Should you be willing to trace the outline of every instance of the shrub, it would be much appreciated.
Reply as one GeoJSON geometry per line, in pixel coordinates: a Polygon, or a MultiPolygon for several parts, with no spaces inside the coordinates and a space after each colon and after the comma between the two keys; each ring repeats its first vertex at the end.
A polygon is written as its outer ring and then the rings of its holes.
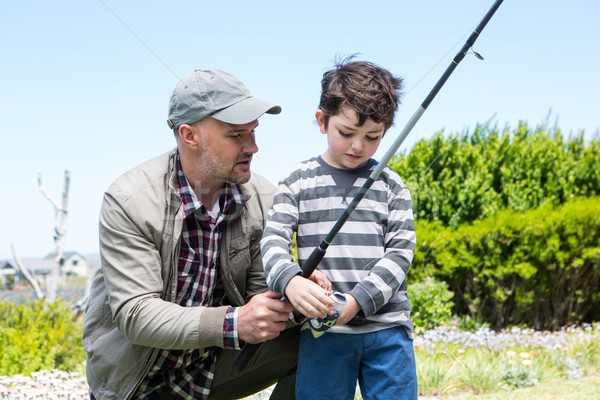
{"type": "Polygon", "coordinates": [[[444,136],[442,131],[428,140],[420,140],[411,150],[409,154],[400,153],[391,160],[390,166],[399,173],[411,191],[415,215],[419,220],[438,221],[443,225],[454,227],[493,215],[500,210],[508,209],[522,211],[546,205],[559,206],[574,197],[588,197],[600,194],[600,138],[598,134],[586,144],[582,132],[566,140],[559,129],[540,126],[533,131],[526,123],[522,122],[512,134],[507,127],[502,133],[495,127],[479,124],[471,134],[444,136]]]}
{"type": "Polygon", "coordinates": [[[454,293],[455,310],[458,315],[467,314],[489,323],[496,328],[527,323],[537,329],[556,329],[576,322],[588,322],[600,320],[600,197],[573,199],[559,207],[545,206],[538,209],[519,213],[509,210],[502,211],[491,217],[452,229],[438,223],[417,222],[418,244],[411,272],[414,279],[431,275],[446,282],[454,293]]]}
{"type": "Polygon", "coordinates": [[[72,311],[66,308],[66,304],[60,301],[51,304],[37,300],[17,304],[10,302],[0,302],[0,375],[26,374],[46,369],[59,369],[65,371],[72,371],[77,369],[85,359],[85,354],[81,345],[81,337],[82,327],[81,320],[74,320],[72,311]]]}
{"type": "Polygon", "coordinates": [[[412,321],[415,326],[415,331],[418,333],[428,330],[446,323],[451,316],[451,310],[454,304],[452,303],[453,294],[448,288],[447,283],[436,279],[432,277],[428,277],[422,281],[409,284],[409,293],[412,311],[412,321]]]}

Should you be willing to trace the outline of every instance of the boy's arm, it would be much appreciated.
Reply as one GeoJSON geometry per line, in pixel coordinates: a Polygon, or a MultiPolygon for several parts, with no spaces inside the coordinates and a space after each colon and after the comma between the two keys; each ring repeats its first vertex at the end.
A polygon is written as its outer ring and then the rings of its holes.
{"type": "Polygon", "coordinates": [[[346,292],[345,296],[346,300],[346,304],[345,304],[341,313],[336,322],[336,325],[342,325],[346,323],[356,316],[361,309],[361,307],[353,296],[346,292]]]}
{"type": "Polygon", "coordinates": [[[412,261],[416,244],[416,237],[410,193],[405,185],[392,185],[392,191],[388,205],[389,212],[387,229],[385,235],[385,253],[383,257],[375,262],[371,268],[368,276],[354,287],[349,293],[356,301],[366,317],[373,315],[383,306],[402,288],[407,288],[405,279],[412,261]]]}
{"type": "Polygon", "coordinates": [[[290,280],[294,276],[302,274],[301,268],[294,260],[292,253],[292,240],[294,232],[297,230],[298,218],[298,209],[296,197],[289,187],[284,183],[280,183],[272,205],[267,215],[265,229],[260,243],[264,270],[268,287],[280,293],[285,293],[285,288],[290,280]]]}
{"type": "Polygon", "coordinates": [[[294,194],[289,186],[283,182],[279,184],[278,192],[273,200],[273,204],[267,216],[267,221],[261,244],[261,249],[265,274],[269,288],[285,295],[295,308],[308,318],[324,317],[326,313],[334,313],[328,308],[334,305],[332,300],[328,298],[324,287],[331,289],[331,284],[324,274],[317,271],[308,279],[302,277],[302,269],[294,260],[292,253],[292,237],[298,226],[298,203],[294,194]]]}
{"type": "Polygon", "coordinates": [[[300,267],[294,260],[292,253],[292,241],[293,233],[297,230],[298,218],[298,209],[296,197],[290,188],[284,183],[280,183],[278,192],[274,198],[273,204],[267,216],[266,226],[261,243],[261,249],[265,274],[269,288],[285,295],[299,312],[309,318],[324,317],[324,313],[334,313],[328,308],[334,305],[332,300],[327,297],[325,289],[319,285],[324,284],[330,288],[331,284],[321,272],[311,276],[311,280],[302,277],[302,271],[300,267]]]}

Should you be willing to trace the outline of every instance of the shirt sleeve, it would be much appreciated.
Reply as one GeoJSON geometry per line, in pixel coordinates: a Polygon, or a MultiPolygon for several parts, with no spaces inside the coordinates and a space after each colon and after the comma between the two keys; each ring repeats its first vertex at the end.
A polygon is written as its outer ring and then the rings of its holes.
{"type": "Polygon", "coordinates": [[[390,191],[388,201],[388,222],[385,234],[385,251],[383,257],[374,261],[367,277],[356,285],[349,293],[355,298],[361,307],[366,318],[374,314],[389,301],[400,290],[406,290],[406,276],[412,261],[416,245],[416,237],[411,198],[408,188],[401,181],[390,185],[390,191]]]}
{"type": "Polygon", "coordinates": [[[241,345],[238,334],[238,313],[239,307],[229,307],[227,310],[223,326],[223,347],[230,349],[241,349],[241,345]]]}
{"type": "Polygon", "coordinates": [[[298,220],[298,204],[297,197],[289,186],[283,182],[278,186],[278,191],[274,198],[273,204],[267,216],[266,225],[261,242],[261,249],[266,280],[269,288],[283,294],[286,286],[291,278],[303,272],[300,267],[295,261],[292,252],[292,240],[294,232],[297,230],[298,220]]]}

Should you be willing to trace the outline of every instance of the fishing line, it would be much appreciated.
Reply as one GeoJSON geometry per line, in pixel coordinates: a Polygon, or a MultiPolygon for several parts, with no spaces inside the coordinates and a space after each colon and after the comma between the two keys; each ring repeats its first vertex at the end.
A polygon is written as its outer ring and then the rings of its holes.
{"type": "MultiPolygon", "coordinates": [[[[480,34],[499,7],[503,0],[496,0],[492,6],[471,34],[420,106],[410,119],[393,144],[379,162],[354,198],[318,247],[314,249],[301,268],[303,278],[308,278],[316,268],[325,255],[327,249],[334,238],[348,219],[351,214],[387,165],[390,160],[431,103],[459,64],[467,54],[477,54],[476,58],[483,58],[471,49],[480,34]]],[[[244,348],[234,364],[234,370],[242,370],[261,344],[249,344],[244,348]]]]}
{"type": "Polygon", "coordinates": [[[160,62],[179,80],[182,79],[170,68],[168,64],[164,61],[152,50],[150,46],[148,46],[140,36],[136,34],[134,30],[108,6],[104,0],[99,0],[121,23],[122,25],[126,27],[135,38],[146,47],[147,50],[151,52],[154,56],[160,62]]]}
{"type": "MultiPolygon", "coordinates": [[[[405,93],[406,96],[419,85],[441,62],[445,60],[448,55],[460,44],[464,41],[467,36],[474,30],[478,23],[476,23],[453,45],[452,45],[444,55],[440,57],[438,61],[409,89],[405,93]]],[[[453,145],[458,141],[458,137],[435,157],[435,158],[429,165],[417,184],[417,192],[422,181],[426,175],[429,170],[438,159],[442,155],[453,145]]],[[[465,54],[471,54],[480,60],[484,60],[484,57],[479,53],[472,49],[465,54]]],[[[471,113],[472,115],[472,108],[471,113]]]]}
{"type": "MultiPolygon", "coordinates": [[[[143,44],[144,47],[161,63],[178,79],[176,80],[182,80],[167,63],[155,52],[152,49],[122,18],[112,9],[108,6],[104,0],[99,0],[121,23],[139,42],[143,44]]],[[[261,158],[258,154],[254,154],[252,158],[261,159],[261,158]]]]}
{"type": "MultiPolygon", "coordinates": [[[[182,80],[177,73],[154,51],[119,15],[103,0],[99,0],[110,13],[153,55],[153,56],[179,80],[182,80]]],[[[442,56],[418,79],[416,83],[411,86],[405,93],[406,96],[419,85],[444,59],[468,36],[477,25],[478,24],[474,24],[471,29],[460,38],[455,44],[450,47],[446,53],[442,56]]],[[[473,54],[479,59],[483,60],[479,53],[472,51],[468,54],[473,54]]],[[[254,158],[261,159],[260,155],[256,154],[252,157],[254,158]]]]}
{"type": "MultiPolygon", "coordinates": [[[[467,54],[471,54],[483,61],[483,57],[472,49],[474,43],[503,0],[497,0],[492,7],[472,32],[470,36],[437,83],[427,96],[421,105],[409,120],[399,136],[372,173],[348,207],[318,248],[313,251],[302,268],[302,275],[307,277],[314,271],[325,254],[327,248],[370,187],[386,166],[401,144],[416,124],[457,66],[467,54]]],[[[181,79],[141,38],[135,31],[108,6],[104,0],[99,0],[136,38],[149,51],[179,80],[181,79]]],[[[234,364],[234,369],[242,370],[252,355],[257,349],[259,344],[246,346],[234,364]]],[[[408,94],[449,54],[456,45],[453,45],[406,93],[408,94]]],[[[425,172],[424,177],[432,165],[452,144],[436,157],[425,172]]],[[[459,43],[468,35],[464,35],[458,42],[459,43]]]]}
{"type": "MultiPolygon", "coordinates": [[[[440,57],[438,61],[427,71],[425,73],[421,78],[419,78],[415,84],[404,93],[407,95],[414,89],[434,70],[442,61],[447,60],[447,56],[460,44],[464,42],[464,40],[473,30],[478,24],[474,24],[468,32],[460,38],[454,45],[452,45],[444,55],[440,57]]],[[[478,53],[474,52],[479,59],[483,59],[478,53]]]]}

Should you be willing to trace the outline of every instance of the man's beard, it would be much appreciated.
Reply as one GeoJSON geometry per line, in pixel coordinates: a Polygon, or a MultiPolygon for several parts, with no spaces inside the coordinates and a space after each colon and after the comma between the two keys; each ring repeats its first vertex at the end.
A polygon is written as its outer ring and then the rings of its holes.
{"type": "Polygon", "coordinates": [[[250,177],[251,177],[250,164],[252,156],[245,156],[235,160],[233,166],[231,167],[223,165],[219,160],[215,160],[216,157],[209,157],[209,164],[211,168],[213,177],[224,181],[231,184],[243,184],[249,181],[250,177]],[[239,163],[248,159],[248,168],[239,164],[239,163]]]}

